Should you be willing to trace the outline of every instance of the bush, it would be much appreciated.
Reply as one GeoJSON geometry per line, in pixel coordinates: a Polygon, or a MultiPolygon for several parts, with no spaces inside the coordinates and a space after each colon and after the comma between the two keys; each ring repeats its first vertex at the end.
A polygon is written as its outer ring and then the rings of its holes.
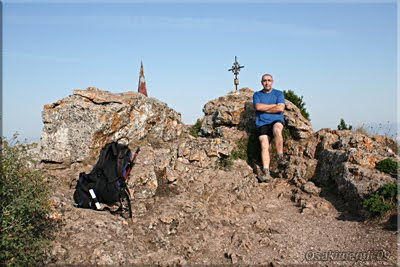
{"type": "Polygon", "coordinates": [[[399,163],[390,158],[387,158],[378,162],[377,161],[375,168],[383,172],[391,174],[397,174],[399,169],[399,163]]]}
{"type": "Polygon", "coordinates": [[[369,196],[363,203],[364,208],[365,208],[374,215],[382,216],[386,213],[391,210],[396,209],[397,205],[396,206],[398,196],[399,188],[396,183],[390,183],[386,184],[380,188],[374,193],[369,196]]]}
{"type": "Polygon", "coordinates": [[[193,137],[198,137],[199,135],[200,130],[202,123],[203,122],[199,119],[197,119],[196,123],[191,127],[189,131],[190,135],[195,136],[193,137]]]}
{"type": "Polygon", "coordinates": [[[247,138],[242,138],[236,142],[236,148],[231,152],[231,156],[233,160],[241,159],[247,161],[248,157],[247,152],[248,143],[249,139],[247,138]]]}
{"type": "Polygon", "coordinates": [[[352,130],[352,125],[346,125],[346,124],[343,118],[341,118],[339,125],[337,127],[338,130],[352,130]]]}
{"type": "Polygon", "coordinates": [[[231,170],[233,165],[233,161],[238,159],[242,159],[247,161],[247,151],[248,139],[246,138],[242,138],[236,142],[236,148],[232,150],[231,154],[227,157],[224,157],[219,160],[218,165],[219,168],[227,171],[231,170]]]}
{"type": "Polygon", "coordinates": [[[230,171],[232,168],[233,164],[233,160],[229,155],[228,157],[224,157],[219,159],[218,164],[218,168],[226,171],[230,171]]]}
{"type": "Polygon", "coordinates": [[[232,150],[230,157],[220,159],[219,163],[219,167],[226,170],[230,170],[233,165],[233,160],[241,159],[246,161],[250,166],[254,166],[256,164],[261,164],[261,149],[259,141],[255,134],[250,134],[249,138],[243,138],[239,139],[236,143],[236,148],[232,150]]]}
{"type": "Polygon", "coordinates": [[[289,127],[284,127],[282,132],[283,140],[286,140],[293,139],[293,138],[292,134],[288,128],[289,127]]]}
{"type": "Polygon", "coordinates": [[[50,212],[49,192],[46,185],[43,180],[43,175],[37,170],[32,170],[30,166],[34,166],[34,163],[27,153],[27,145],[18,144],[17,137],[15,134],[12,141],[15,141],[14,146],[10,145],[5,139],[2,140],[1,155],[0,204],[1,208],[0,213],[1,232],[0,255],[0,265],[14,265],[21,266],[40,265],[42,261],[44,254],[50,243],[48,239],[52,223],[48,216],[50,212]]]}
{"type": "Polygon", "coordinates": [[[305,104],[307,103],[303,102],[303,96],[299,97],[291,90],[287,90],[289,91],[283,91],[285,99],[289,100],[291,102],[299,108],[301,113],[303,116],[305,118],[310,121],[311,121],[310,116],[306,109],[305,104]]]}

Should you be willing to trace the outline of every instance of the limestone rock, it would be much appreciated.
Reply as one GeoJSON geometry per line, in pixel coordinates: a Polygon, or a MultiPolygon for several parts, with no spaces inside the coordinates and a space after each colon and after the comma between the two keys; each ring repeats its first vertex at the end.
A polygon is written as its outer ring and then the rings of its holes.
{"type": "MultiPolygon", "coordinates": [[[[255,111],[253,105],[253,97],[254,91],[248,88],[243,88],[239,90],[230,92],[226,95],[210,101],[204,105],[203,111],[205,115],[202,121],[200,132],[202,136],[218,136],[227,137],[222,127],[234,127],[241,130],[251,131],[255,126],[255,111]]],[[[305,139],[311,136],[313,132],[311,124],[308,120],[303,117],[299,109],[294,104],[287,100],[286,101],[286,108],[284,114],[285,125],[290,131],[293,137],[297,139],[305,139]]]]}
{"type": "Polygon", "coordinates": [[[255,118],[254,109],[252,106],[252,97],[255,92],[248,88],[243,88],[239,90],[230,92],[226,95],[210,101],[206,103],[203,109],[205,116],[202,121],[202,126],[200,131],[203,136],[214,136],[216,135],[215,131],[221,126],[227,126],[231,127],[234,126],[243,128],[247,126],[250,122],[252,120],[254,126],[255,118]]]}
{"type": "Polygon", "coordinates": [[[311,122],[306,119],[303,116],[300,111],[300,109],[291,102],[289,100],[285,100],[286,104],[284,115],[285,125],[290,131],[292,135],[295,139],[305,139],[310,138],[313,132],[311,122]]]}
{"type": "Polygon", "coordinates": [[[311,194],[317,195],[320,190],[313,187],[308,186],[306,182],[311,179],[319,186],[334,186],[342,197],[348,202],[352,210],[357,211],[361,210],[362,206],[362,201],[370,194],[386,183],[395,182],[394,178],[387,174],[375,169],[375,163],[393,155],[391,147],[395,147],[395,142],[388,138],[381,136],[371,136],[352,131],[340,131],[328,129],[322,129],[309,138],[302,141],[288,140],[286,142],[287,155],[290,163],[288,168],[284,170],[281,176],[287,178],[295,183],[300,180],[306,181],[297,185],[303,190],[311,194]]]}
{"type": "Polygon", "coordinates": [[[185,162],[189,162],[201,167],[211,166],[216,160],[222,156],[228,156],[232,150],[232,144],[228,141],[220,138],[216,138],[210,139],[201,137],[195,139],[187,140],[179,144],[177,153],[178,159],[184,159],[185,162]]]}
{"type": "Polygon", "coordinates": [[[302,190],[307,193],[318,196],[321,191],[321,189],[315,186],[315,184],[310,181],[302,185],[302,190]]]}
{"type": "Polygon", "coordinates": [[[41,137],[41,160],[45,162],[66,163],[81,162],[91,157],[97,157],[100,150],[106,143],[126,136],[130,142],[146,138],[164,141],[170,141],[176,139],[182,131],[181,115],[162,102],[135,92],[128,92],[117,94],[91,87],[84,90],[75,90],[73,95],[64,98],[52,104],[45,105],[42,115],[44,125],[41,137]]]}
{"type": "Polygon", "coordinates": [[[395,182],[395,178],[374,168],[376,162],[392,156],[388,149],[391,142],[388,138],[381,136],[371,136],[356,132],[349,131],[322,130],[316,133],[321,141],[318,145],[316,154],[318,159],[318,164],[315,175],[314,180],[321,185],[336,184],[339,192],[356,210],[362,207],[362,201],[371,193],[375,191],[386,183],[395,182]]]}
{"type": "Polygon", "coordinates": [[[150,146],[141,147],[140,153],[137,156],[135,164],[131,171],[129,180],[128,184],[128,188],[133,191],[133,195],[135,199],[147,198],[152,197],[155,193],[157,189],[158,185],[158,181],[154,166],[155,164],[155,154],[153,148],[150,146]]]}

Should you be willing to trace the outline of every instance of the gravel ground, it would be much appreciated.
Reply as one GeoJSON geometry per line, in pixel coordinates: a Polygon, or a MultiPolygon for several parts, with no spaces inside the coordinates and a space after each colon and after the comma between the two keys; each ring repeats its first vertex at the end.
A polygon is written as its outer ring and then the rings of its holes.
{"type": "Polygon", "coordinates": [[[238,160],[231,171],[200,168],[187,164],[188,171],[182,172],[178,180],[173,183],[161,182],[154,197],[147,199],[133,199],[134,216],[132,220],[108,213],[74,208],[72,196],[74,189],[69,189],[69,182],[81,169],[54,170],[50,172],[55,182],[53,201],[60,215],[59,228],[55,235],[54,246],[48,257],[47,265],[85,264],[96,265],[201,265],[224,264],[279,266],[283,265],[348,266],[397,266],[397,231],[388,231],[377,225],[348,219],[339,212],[332,203],[321,197],[304,193],[284,179],[274,179],[269,183],[260,184],[251,170],[245,162],[238,160]]]}

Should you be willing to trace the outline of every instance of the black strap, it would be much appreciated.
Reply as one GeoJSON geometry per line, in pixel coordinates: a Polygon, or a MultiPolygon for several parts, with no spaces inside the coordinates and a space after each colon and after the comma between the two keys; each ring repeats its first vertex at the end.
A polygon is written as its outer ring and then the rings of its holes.
{"type": "Polygon", "coordinates": [[[116,154],[118,153],[117,148],[117,143],[116,142],[112,142],[112,149],[114,157],[115,157],[119,156],[116,154]]]}
{"type": "Polygon", "coordinates": [[[130,193],[128,188],[125,188],[123,191],[123,192],[119,201],[120,203],[119,207],[115,210],[112,210],[112,209],[108,207],[104,207],[101,211],[108,211],[112,214],[115,214],[120,212],[123,211],[123,199],[126,198],[128,207],[129,214],[129,218],[132,218],[132,210],[130,200],[130,193]]]}
{"type": "MultiPolygon", "coordinates": [[[[71,189],[72,189],[74,185],[74,181],[75,182],[79,180],[77,178],[73,178],[70,182],[69,187],[71,189]]],[[[76,187],[76,184],[75,185],[76,187]]]]}

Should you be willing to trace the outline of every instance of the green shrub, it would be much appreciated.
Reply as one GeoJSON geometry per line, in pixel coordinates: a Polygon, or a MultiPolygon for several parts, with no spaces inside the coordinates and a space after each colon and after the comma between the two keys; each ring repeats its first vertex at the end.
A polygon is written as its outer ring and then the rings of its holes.
{"type": "Polygon", "coordinates": [[[383,160],[378,162],[377,161],[375,168],[383,172],[391,174],[395,174],[398,172],[399,168],[399,163],[396,161],[390,158],[387,158],[383,160]]]}
{"type": "Polygon", "coordinates": [[[254,134],[250,134],[249,138],[243,138],[239,139],[236,143],[236,148],[232,150],[232,151],[229,157],[220,159],[219,166],[221,169],[230,170],[233,165],[233,160],[241,159],[246,161],[250,166],[254,166],[256,164],[261,164],[261,150],[260,143],[257,136],[254,134]]]}
{"type": "Polygon", "coordinates": [[[388,200],[392,203],[394,203],[396,199],[396,197],[399,191],[398,185],[395,183],[388,183],[381,187],[378,191],[379,194],[387,200],[388,200]]]}
{"type": "Polygon", "coordinates": [[[230,171],[232,168],[233,164],[233,160],[231,156],[227,156],[229,157],[223,157],[218,160],[218,168],[226,171],[230,171]]]}
{"type": "Polygon", "coordinates": [[[299,97],[295,94],[293,90],[291,90],[285,91],[287,90],[283,91],[285,99],[289,100],[291,102],[299,108],[301,113],[303,116],[305,118],[310,121],[311,121],[310,116],[306,109],[305,104],[307,103],[303,102],[303,96],[299,97]]]}
{"type": "Polygon", "coordinates": [[[232,150],[230,155],[228,157],[224,157],[219,159],[218,164],[219,169],[222,169],[227,171],[231,170],[233,165],[233,161],[239,159],[247,160],[247,147],[248,139],[246,138],[242,138],[236,142],[236,148],[232,150]]]}
{"type": "Polygon", "coordinates": [[[255,134],[251,134],[248,138],[243,138],[237,141],[236,144],[236,148],[232,151],[231,155],[232,159],[237,160],[235,159],[240,159],[244,160],[251,165],[254,163],[258,163],[261,162],[261,150],[260,143],[258,138],[255,134]]]}
{"type": "Polygon", "coordinates": [[[338,130],[352,130],[352,125],[346,125],[346,124],[343,118],[341,118],[339,125],[337,127],[338,130]]]}
{"type": "Polygon", "coordinates": [[[203,122],[199,119],[197,119],[196,123],[191,127],[189,131],[190,135],[195,136],[193,137],[198,137],[199,135],[200,130],[202,123],[203,122]]]}
{"type": "Polygon", "coordinates": [[[367,199],[364,200],[363,205],[366,209],[374,215],[382,216],[389,211],[394,209],[398,206],[396,205],[398,196],[399,188],[396,183],[390,183],[386,184],[380,188],[374,193],[370,195],[367,199]]]}
{"type": "Polygon", "coordinates": [[[248,157],[247,152],[248,142],[248,138],[242,138],[236,142],[236,148],[231,152],[231,156],[233,160],[241,159],[247,161],[248,157]]]}
{"type": "Polygon", "coordinates": [[[52,222],[48,216],[50,212],[49,192],[40,171],[31,169],[34,164],[26,152],[26,145],[18,144],[16,134],[13,139],[16,143],[13,147],[4,139],[2,140],[1,155],[0,204],[1,208],[0,213],[1,232],[0,255],[0,265],[19,266],[41,265],[44,254],[50,243],[48,238],[52,226],[52,222]]]}
{"type": "Polygon", "coordinates": [[[287,128],[289,127],[284,127],[282,132],[283,140],[286,140],[293,139],[293,137],[289,129],[287,128]]]}

